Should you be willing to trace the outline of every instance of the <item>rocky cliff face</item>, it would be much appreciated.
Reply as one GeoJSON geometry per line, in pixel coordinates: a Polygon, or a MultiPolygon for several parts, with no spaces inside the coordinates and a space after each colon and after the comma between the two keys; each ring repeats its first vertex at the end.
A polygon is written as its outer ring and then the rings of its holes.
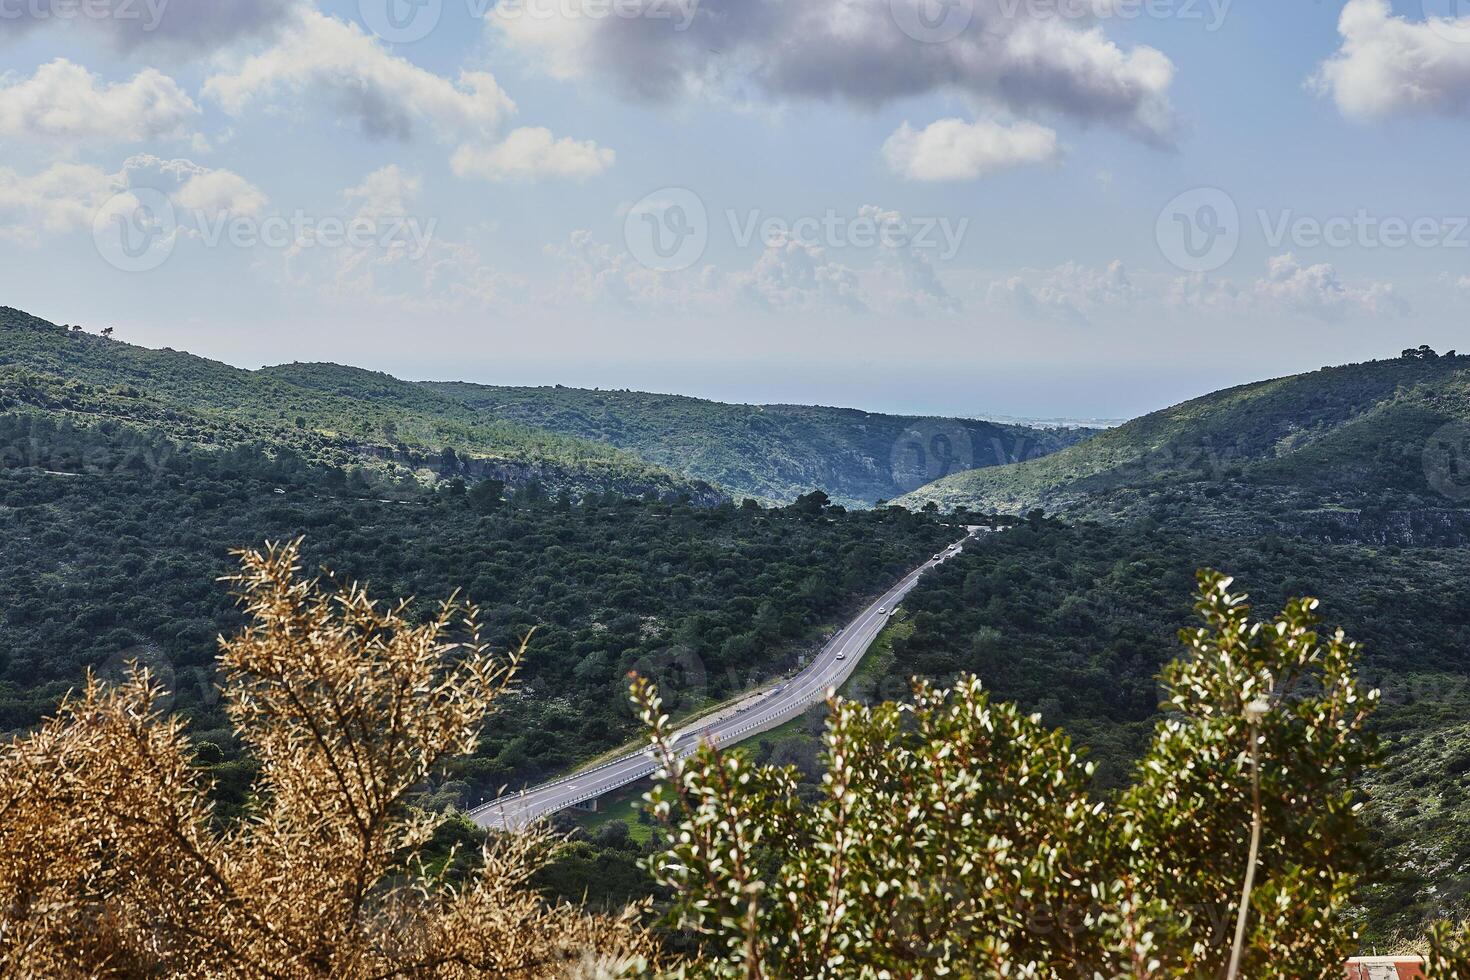
{"type": "Polygon", "coordinates": [[[1305,534],[1335,542],[1427,547],[1456,547],[1470,544],[1470,510],[1439,508],[1381,511],[1316,511],[1302,515],[1305,534]]]}

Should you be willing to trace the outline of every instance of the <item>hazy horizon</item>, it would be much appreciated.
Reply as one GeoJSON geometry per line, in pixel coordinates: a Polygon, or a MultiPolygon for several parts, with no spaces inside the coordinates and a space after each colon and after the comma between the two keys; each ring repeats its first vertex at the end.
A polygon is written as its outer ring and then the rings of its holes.
{"type": "Polygon", "coordinates": [[[1343,0],[1301,7],[1208,0],[1116,4],[1077,0],[832,0],[756,6],[733,0],[522,0],[260,0],[247,4],[170,1],[18,8],[0,40],[0,247],[7,303],[57,321],[116,327],[119,336],[246,364],[332,358],[407,376],[672,390],[722,399],[816,402],[920,413],[1128,417],[1230,384],[1393,354],[1407,346],[1456,347],[1470,311],[1470,211],[1454,161],[1470,154],[1464,79],[1470,76],[1470,18],[1456,18],[1453,0],[1343,0]]]}

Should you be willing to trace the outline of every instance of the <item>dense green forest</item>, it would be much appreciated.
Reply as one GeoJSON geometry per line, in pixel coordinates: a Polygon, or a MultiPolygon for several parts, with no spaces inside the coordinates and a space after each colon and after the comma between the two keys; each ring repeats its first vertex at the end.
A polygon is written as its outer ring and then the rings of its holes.
{"type": "Polygon", "coordinates": [[[895,509],[850,513],[814,494],[782,510],[593,495],[578,500],[528,487],[504,499],[499,483],[447,481],[431,492],[412,481],[390,483],[255,450],[199,451],[119,425],[80,427],[36,415],[0,414],[0,609],[0,732],[33,725],[89,667],[115,675],[134,657],[154,667],[177,693],[177,705],[225,764],[235,755],[214,705],[215,638],[238,627],[239,616],[218,576],[227,573],[233,548],[305,535],[307,557],[343,580],[369,581],[379,597],[417,596],[423,608],[459,589],[482,606],[494,642],[508,647],[535,628],[520,692],[485,732],[483,750],[439,790],[441,802],[463,804],[500,787],[552,774],[624,742],[636,733],[622,693],[630,668],[664,680],[678,710],[693,710],[797,665],[798,658],[863,597],[882,589],[958,533],[928,516],[895,509]]]}
{"type": "Polygon", "coordinates": [[[682,396],[615,390],[495,387],[458,383],[437,383],[426,386],[493,417],[615,446],[657,465],[742,493],[786,503],[813,487],[821,487],[841,504],[864,506],[893,498],[949,474],[1040,457],[1091,436],[1095,430],[1072,428],[1051,429],[965,419],[895,416],[850,409],[785,405],[735,405],[682,396]]]}
{"type": "Polygon", "coordinates": [[[176,443],[214,449],[259,445],[336,467],[356,467],[423,481],[495,478],[516,488],[533,482],[577,495],[611,490],[631,496],[685,494],[710,505],[727,495],[785,504],[818,487],[842,505],[870,506],[962,469],[1040,457],[1091,435],[1091,430],[1033,428],[967,420],[888,416],[844,409],[729,405],[683,397],[555,388],[495,388],[469,384],[408,382],[377,372],[333,364],[289,364],[249,371],[174,350],[150,350],[0,307],[0,410],[21,407],[93,421],[119,421],[159,430],[176,443]]]}
{"type": "Polygon", "coordinates": [[[687,493],[707,502],[717,501],[719,492],[608,446],[489,418],[425,388],[381,374],[338,367],[293,366],[252,372],[178,351],[147,349],[50,323],[9,308],[0,308],[0,410],[25,409],[88,423],[113,421],[161,432],[177,445],[208,449],[260,447],[271,453],[288,452],[308,461],[343,468],[361,467],[380,475],[430,482],[443,478],[494,478],[518,487],[532,482],[577,493],[612,490],[630,495],[687,493]]]}
{"type": "MultiPolygon", "coordinates": [[[[1094,789],[1102,793],[1127,783],[1129,769],[1148,741],[1161,698],[1157,672],[1181,651],[1177,632],[1192,625],[1191,590],[1199,567],[1228,568],[1259,610],[1277,608],[1292,596],[1318,596],[1328,624],[1339,625],[1365,648],[1365,682],[1382,690],[1384,703],[1374,724],[1387,752],[1386,766],[1371,777],[1371,813],[1380,874],[1363,894],[1375,936],[1412,930],[1427,919],[1470,912],[1470,814],[1464,807],[1470,760],[1470,618],[1470,551],[1328,545],[1279,536],[1248,540],[1139,523],[1127,526],[1067,525],[1046,519],[990,536],[926,576],[904,603],[904,615],[846,694],[866,699],[903,697],[910,675],[944,679],[975,671],[999,699],[1016,701],[1086,744],[1097,767],[1094,789]]],[[[777,747],[787,759],[813,755],[811,738],[795,733],[793,746],[777,747]]]]}

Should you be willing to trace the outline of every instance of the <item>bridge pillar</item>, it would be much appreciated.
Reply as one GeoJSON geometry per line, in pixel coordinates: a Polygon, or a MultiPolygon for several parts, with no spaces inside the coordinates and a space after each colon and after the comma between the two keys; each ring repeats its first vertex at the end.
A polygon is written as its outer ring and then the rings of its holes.
{"type": "Polygon", "coordinates": [[[598,808],[598,798],[594,797],[592,799],[571,805],[569,809],[579,810],[585,812],[597,812],[598,808]]]}

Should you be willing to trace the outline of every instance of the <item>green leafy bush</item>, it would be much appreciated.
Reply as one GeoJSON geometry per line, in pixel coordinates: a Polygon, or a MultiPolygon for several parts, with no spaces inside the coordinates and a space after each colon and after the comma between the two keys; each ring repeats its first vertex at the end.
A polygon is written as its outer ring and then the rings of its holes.
{"type": "Polygon", "coordinates": [[[1090,796],[1090,771],[1065,735],[1009,704],[992,702],[973,676],[947,690],[916,682],[913,704],[834,702],[826,736],[827,768],[821,798],[811,807],[797,802],[795,770],[754,766],[742,755],[704,746],[684,760],[676,756],[657,692],[638,679],[633,692],[666,774],[647,798],[655,814],[670,825],[672,845],[649,864],[657,881],[676,890],[675,920],[707,938],[706,956],[683,967],[689,976],[870,977],[994,976],[1087,977],[1224,976],[1238,942],[1241,975],[1314,977],[1338,976],[1355,942],[1345,910],[1366,855],[1353,785],[1376,752],[1364,726],[1378,699],[1357,682],[1358,649],[1341,634],[1318,635],[1315,600],[1295,600],[1270,623],[1255,623],[1226,576],[1202,572],[1197,608],[1204,626],[1182,635],[1190,654],[1166,668],[1167,710],[1129,788],[1103,801],[1090,796]]]}

